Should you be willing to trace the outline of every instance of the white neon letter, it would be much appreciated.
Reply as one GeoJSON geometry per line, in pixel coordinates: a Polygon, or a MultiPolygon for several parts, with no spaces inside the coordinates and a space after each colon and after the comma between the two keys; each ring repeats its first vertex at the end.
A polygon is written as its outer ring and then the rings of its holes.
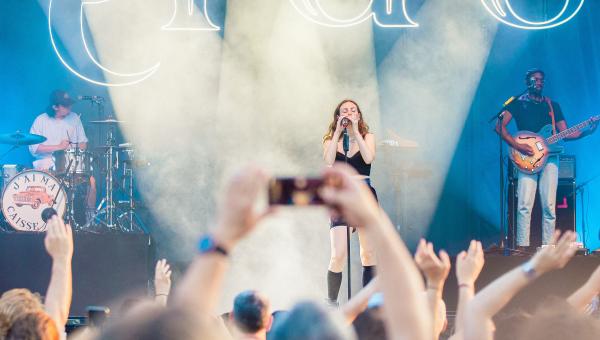
{"type": "Polygon", "coordinates": [[[417,27],[420,25],[413,21],[408,15],[406,7],[406,0],[382,0],[386,2],[385,7],[386,8],[385,13],[374,13],[374,20],[377,25],[381,27],[399,28],[408,27],[417,27]]]}
{"type": "Polygon", "coordinates": [[[174,0],[174,12],[169,22],[162,27],[162,30],[183,31],[216,31],[220,30],[220,27],[214,24],[208,16],[207,4],[208,0],[203,0],[203,16],[205,20],[194,20],[193,17],[195,5],[194,4],[194,0],[174,0]]]}
{"type": "Polygon", "coordinates": [[[110,70],[99,63],[93,56],[89,49],[85,38],[83,22],[83,17],[84,13],[83,6],[100,4],[111,0],[102,0],[94,2],[90,1],[82,2],[80,12],[80,28],[81,40],[87,56],[97,67],[103,71],[112,74],[114,79],[116,77],[122,78],[117,82],[113,82],[109,83],[101,80],[93,79],[80,73],[72,66],[67,62],[60,52],[56,45],[53,28],[52,29],[53,7],[53,0],[49,0],[48,21],[48,26],[51,43],[56,54],[63,65],[72,73],[78,77],[86,81],[97,85],[106,86],[124,86],[136,84],[148,78],[158,70],[160,63],[157,63],[153,66],[143,71],[131,73],[121,73],[110,70]]]}
{"type": "Polygon", "coordinates": [[[418,27],[418,24],[410,19],[406,11],[406,0],[378,0],[385,1],[385,6],[386,10],[384,14],[378,15],[372,11],[373,0],[370,0],[363,11],[357,15],[351,18],[345,19],[336,18],[325,11],[322,6],[320,0],[289,0],[293,7],[304,17],[310,21],[322,26],[340,28],[357,25],[372,18],[377,26],[384,27],[418,27]]]}
{"type": "Polygon", "coordinates": [[[530,21],[517,14],[512,5],[510,0],[480,0],[487,11],[499,21],[513,27],[522,29],[537,30],[547,29],[559,26],[569,21],[579,12],[583,5],[585,0],[575,0],[575,2],[568,0],[564,0],[564,5],[557,15],[548,20],[540,21],[530,21]],[[508,15],[504,8],[505,6],[508,11],[508,15]]]}

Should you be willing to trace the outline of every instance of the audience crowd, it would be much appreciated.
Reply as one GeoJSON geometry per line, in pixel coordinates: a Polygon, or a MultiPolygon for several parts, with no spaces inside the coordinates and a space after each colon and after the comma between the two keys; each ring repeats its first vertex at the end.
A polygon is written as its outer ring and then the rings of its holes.
{"type": "MultiPolygon", "coordinates": [[[[217,221],[199,246],[199,252],[172,291],[171,270],[165,259],[156,262],[154,283],[155,299],[126,301],[118,316],[114,315],[102,325],[93,323],[67,336],[74,339],[132,340],[137,339],[295,339],[301,340],[382,339],[429,340],[449,337],[454,340],[517,339],[600,339],[600,320],[593,314],[600,290],[600,266],[596,269],[582,286],[565,299],[557,297],[543,299],[533,313],[517,313],[501,317],[499,313],[519,291],[536,280],[544,280],[543,274],[563,268],[576,253],[574,232],[555,233],[550,246],[542,248],[525,263],[507,272],[480,290],[476,291],[476,282],[485,262],[482,244],[474,239],[467,249],[457,255],[454,269],[458,284],[458,303],[453,325],[449,327],[443,295],[444,286],[451,270],[450,256],[443,250],[436,253],[433,244],[421,239],[413,256],[363,181],[353,180],[354,170],[343,164],[336,165],[322,172],[327,184],[320,192],[322,199],[351,225],[360,226],[376,246],[378,267],[376,277],[350,300],[338,308],[329,307],[322,301],[299,301],[288,311],[273,311],[268,297],[257,291],[244,291],[235,296],[230,314],[214,315],[229,262],[229,254],[239,242],[256,228],[260,221],[276,213],[276,209],[270,208],[263,212],[256,212],[255,205],[267,184],[268,176],[260,168],[246,167],[232,177],[226,186],[217,205],[217,221]]],[[[0,299],[0,339],[65,339],[72,294],[71,262],[73,253],[73,237],[71,228],[55,215],[49,220],[44,245],[52,261],[51,278],[44,298],[26,289],[13,289],[3,293],[0,299]]]]}

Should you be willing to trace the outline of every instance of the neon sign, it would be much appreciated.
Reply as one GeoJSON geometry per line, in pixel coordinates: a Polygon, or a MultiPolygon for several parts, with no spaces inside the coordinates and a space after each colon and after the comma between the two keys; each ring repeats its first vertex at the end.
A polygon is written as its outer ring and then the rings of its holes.
{"type": "Polygon", "coordinates": [[[481,0],[484,7],[491,15],[499,21],[507,25],[517,28],[531,30],[538,30],[549,29],[564,24],[573,18],[580,10],[584,4],[584,0],[576,0],[575,2],[568,0],[564,0],[564,5],[557,15],[550,19],[542,21],[531,21],[524,18],[518,14],[516,12],[511,4],[511,0],[481,0]],[[507,9],[508,13],[504,10],[503,6],[507,9]],[[500,3],[503,2],[504,6],[500,3]]]}
{"type": "Polygon", "coordinates": [[[385,14],[376,13],[371,10],[374,0],[370,0],[363,11],[359,14],[352,18],[346,19],[339,19],[332,16],[322,7],[321,0],[289,0],[293,7],[305,18],[310,21],[322,26],[340,28],[358,25],[367,20],[372,19],[375,24],[381,27],[390,28],[403,28],[416,27],[420,26],[408,16],[406,8],[406,0],[385,0],[385,14]]]}
{"type": "Polygon", "coordinates": [[[203,9],[203,16],[206,22],[195,20],[190,20],[194,13],[194,0],[174,0],[174,11],[170,21],[161,28],[162,30],[179,31],[217,31],[221,28],[213,23],[208,15],[207,4],[208,0],[203,0],[204,4],[203,9]],[[178,15],[181,11],[177,12],[179,7],[187,7],[187,11],[182,14],[178,15]],[[184,16],[187,12],[187,18],[184,16]]]}
{"type": "Polygon", "coordinates": [[[100,4],[111,0],[100,0],[95,2],[91,1],[85,1],[81,3],[80,12],[80,29],[81,39],[86,53],[93,64],[103,71],[110,74],[115,78],[120,79],[116,82],[110,83],[101,80],[93,79],[88,76],[82,74],[74,69],[63,57],[56,45],[52,28],[53,0],[50,0],[48,14],[48,25],[51,43],[54,50],[62,64],[71,72],[78,77],[93,84],[104,86],[126,86],[138,83],[150,77],[158,70],[160,63],[156,63],[155,65],[143,71],[131,73],[122,73],[111,70],[103,66],[93,56],[88,47],[85,36],[83,23],[84,11],[84,6],[100,4]]]}
{"type": "MultiPolygon", "coordinates": [[[[410,18],[407,9],[407,0],[370,0],[355,16],[348,18],[340,18],[328,12],[322,5],[322,0],[288,0],[293,8],[304,18],[318,25],[334,28],[343,28],[358,25],[370,20],[380,28],[416,28],[420,25],[410,18]],[[376,12],[371,9],[375,1],[385,2],[385,10],[376,12]]],[[[99,5],[111,0],[88,0],[81,3],[79,20],[81,41],[85,54],[96,68],[109,75],[113,82],[108,82],[85,75],[75,69],[63,56],[56,45],[54,31],[52,27],[54,0],[49,0],[48,19],[48,27],[52,46],[61,63],[72,73],[78,77],[93,84],[104,86],[126,86],[136,84],[148,78],[159,70],[160,61],[142,71],[134,72],[117,72],[102,65],[93,55],[88,47],[84,29],[84,6],[99,5]]],[[[502,23],[519,29],[534,30],[550,29],[566,23],[577,15],[581,9],[585,0],[565,0],[561,10],[552,18],[541,21],[534,21],[526,19],[513,8],[510,0],[479,0],[487,12],[502,23]]],[[[207,4],[209,0],[203,0],[203,6],[197,9],[193,0],[173,0],[173,12],[169,21],[160,28],[165,31],[218,31],[222,28],[213,23],[208,14],[207,4]],[[201,11],[202,21],[195,17],[195,10],[201,11]]]]}

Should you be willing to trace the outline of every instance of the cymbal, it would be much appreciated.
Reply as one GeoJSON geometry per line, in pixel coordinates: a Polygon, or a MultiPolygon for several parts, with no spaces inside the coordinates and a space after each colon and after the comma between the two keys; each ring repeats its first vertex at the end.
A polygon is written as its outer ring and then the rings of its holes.
{"type": "Polygon", "coordinates": [[[34,134],[24,133],[18,131],[14,133],[0,134],[0,144],[21,145],[27,145],[38,144],[43,142],[47,140],[47,138],[43,136],[34,134]]]}
{"type": "Polygon", "coordinates": [[[93,121],[91,121],[88,123],[95,124],[115,124],[126,123],[123,121],[117,120],[113,118],[109,118],[109,119],[93,121]]]}

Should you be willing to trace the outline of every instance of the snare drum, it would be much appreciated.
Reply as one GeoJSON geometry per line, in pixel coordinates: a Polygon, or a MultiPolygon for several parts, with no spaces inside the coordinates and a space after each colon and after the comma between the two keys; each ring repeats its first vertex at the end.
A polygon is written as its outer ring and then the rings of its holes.
{"type": "Polygon", "coordinates": [[[89,176],[92,174],[92,162],[93,158],[91,153],[86,151],[73,149],[65,149],[67,150],[55,151],[53,154],[54,166],[51,170],[57,175],[62,176],[68,173],[73,174],[89,176]]]}
{"type": "Polygon", "coordinates": [[[7,222],[15,229],[19,231],[31,231],[40,232],[46,230],[46,223],[42,220],[41,215],[43,210],[49,207],[53,207],[57,212],[59,216],[63,216],[66,209],[66,194],[64,188],[61,188],[59,182],[55,177],[48,173],[40,170],[27,170],[16,174],[7,184],[2,196],[2,212],[5,217],[7,222]]]}
{"type": "Polygon", "coordinates": [[[12,164],[4,164],[0,170],[1,171],[0,188],[0,193],[2,193],[7,185],[10,181],[13,178],[20,172],[22,171],[24,167],[20,165],[12,164]]]}

